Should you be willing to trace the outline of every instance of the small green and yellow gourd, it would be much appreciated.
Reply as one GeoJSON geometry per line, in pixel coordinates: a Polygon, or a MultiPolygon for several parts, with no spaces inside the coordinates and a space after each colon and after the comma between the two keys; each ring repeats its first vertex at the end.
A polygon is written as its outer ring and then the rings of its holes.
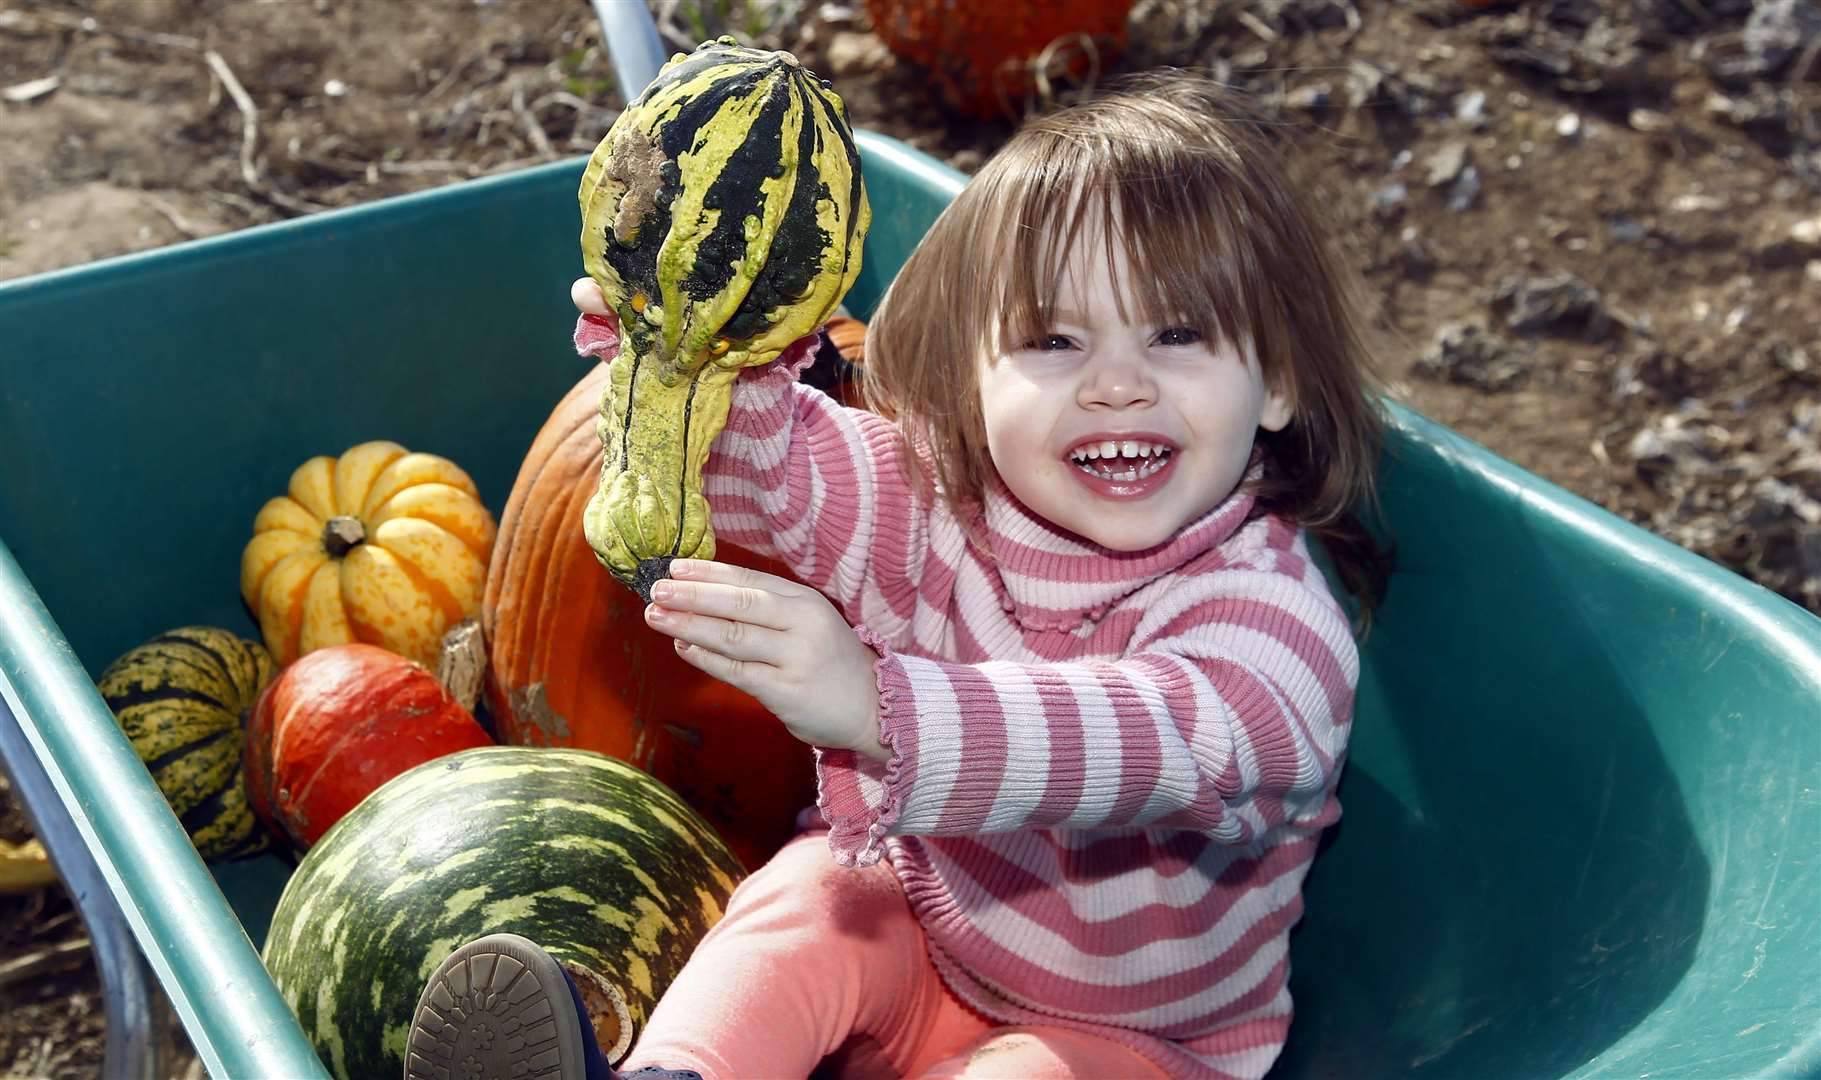
{"type": "Polygon", "coordinates": [[[713,558],[714,539],[700,477],[713,441],[725,424],[738,371],[768,362],[828,319],[856,277],[870,216],[858,154],[840,97],[789,53],[747,49],[725,36],[673,57],[643,94],[624,111],[591,157],[579,188],[584,265],[619,318],[622,354],[613,362],[598,429],[604,451],[599,490],[586,511],[584,527],[589,544],[616,578],[646,597],[675,557],[713,558]]]}
{"type": "Polygon", "coordinates": [[[275,664],[265,648],[224,629],[192,625],[163,633],[121,655],[104,671],[97,688],[204,859],[231,859],[259,853],[269,846],[270,836],[257,822],[248,803],[242,772],[242,716],[274,676],[275,664]]]}

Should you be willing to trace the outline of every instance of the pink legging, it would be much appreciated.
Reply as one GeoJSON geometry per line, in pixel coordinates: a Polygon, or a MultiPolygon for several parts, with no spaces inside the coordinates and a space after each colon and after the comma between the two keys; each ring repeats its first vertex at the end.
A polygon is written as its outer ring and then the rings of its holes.
{"type": "Polygon", "coordinates": [[[796,1080],[810,1075],[843,1077],[1098,1078],[1133,1080],[1164,1075],[1153,1063],[1113,1040],[1056,1026],[998,1026],[973,1011],[946,988],[927,952],[925,938],[895,875],[884,863],[859,871],[834,864],[822,832],[798,837],[738,886],[721,921],[707,934],[653,1013],[621,1072],[650,1065],[697,1070],[710,1080],[796,1080]]]}

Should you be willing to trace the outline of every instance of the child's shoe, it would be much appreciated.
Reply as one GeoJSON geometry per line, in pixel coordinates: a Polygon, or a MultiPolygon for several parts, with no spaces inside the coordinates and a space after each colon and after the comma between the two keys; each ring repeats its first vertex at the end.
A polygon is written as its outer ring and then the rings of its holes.
{"type": "Polygon", "coordinates": [[[621,1078],[600,1051],[577,989],[558,963],[532,941],[514,934],[493,934],[460,946],[432,973],[421,996],[407,1038],[405,1080],[479,1080],[486,1077],[513,1077],[528,1080],[703,1080],[694,1071],[645,1068],[621,1078]]]}

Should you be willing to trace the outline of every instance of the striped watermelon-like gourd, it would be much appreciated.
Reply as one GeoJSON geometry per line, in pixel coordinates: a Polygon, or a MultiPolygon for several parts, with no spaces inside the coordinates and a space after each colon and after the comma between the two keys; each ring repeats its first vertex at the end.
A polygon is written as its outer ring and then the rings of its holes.
{"type": "Polygon", "coordinates": [[[840,97],[789,53],[747,49],[724,37],[672,58],[641,96],[622,113],[590,159],[579,188],[584,266],[618,316],[622,346],[602,402],[599,432],[604,450],[600,489],[585,515],[585,533],[598,556],[617,578],[644,595],[675,557],[713,558],[714,540],[700,476],[714,438],[724,426],[738,370],[771,361],[831,315],[857,275],[870,215],[855,144],[840,97]]]}
{"type": "Polygon", "coordinates": [[[329,1069],[338,1078],[402,1076],[409,1023],[427,977],[458,945],[489,932],[513,932],[537,942],[567,969],[583,992],[600,1046],[616,1061],[628,1051],[651,1010],[702,936],[718,920],[743,870],[707,825],[664,785],[622,762],[588,751],[484,746],[428,762],[389,781],[342,818],[302,860],[279,901],[263,952],[267,969],[329,1069]]]}
{"type": "Polygon", "coordinates": [[[216,627],[190,626],[166,632],[120,656],[104,672],[97,687],[204,859],[231,859],[259,853],[269,846],[270,836],[257,822],[247,801],[242,772],[242,715],[274,675],[274,663],[263,646],[216,627]]]}

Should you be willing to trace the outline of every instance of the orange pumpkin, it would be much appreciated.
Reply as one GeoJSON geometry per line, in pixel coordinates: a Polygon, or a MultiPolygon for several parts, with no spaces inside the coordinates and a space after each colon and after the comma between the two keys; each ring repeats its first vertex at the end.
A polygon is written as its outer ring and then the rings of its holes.
{"type": "MultiPolygon", "coordinates": [[[[480,613],[489,659],[487,699],[497,735],[504,743],[587,748],[627,761],[669,785],[707,819],[748,868],[759,865],[792,835],[797,812],[815,801],[812,753],[755,700],[682,662],[666,637],[644,626],[642,601],[604,569],[583,535],[582,515],[599,482],[602,447],[595,430],[609,366],[598,363],[558,405],[531,445],[502,516],[480,613]]],[[[775,574],[789,574],[784,567],[723,542],[715,557],[775,574]]]]}
{"type": "Polygon", "coordinates": [[[451,626],[478,611],[496,528],[470,477],[452,462],[432,454],[410,452],[394,442],[376,441],[354,446],[339,457],[315,456],[293,471],[287,494],[269,500],[255,518],[254,535],[242,553],[241,594],[259,622],[267,649],[281,667],[316,648],[359,641],[377,645],[432,669],[436,665],[443,635],[451,626]]]}
{"type": "Polygon", "coordinates": [[[875,33],[893,53],[928,70],[939,95],[949,107],[979,118],[1018,119],[1035,86],[1034,62],[1045,59],[1045,78],[1082,78],[1096,65],[1103,72],[1124,48],[1131,0],[996,0],[989,2],[945,0],[865,0],[875,33]]]}

